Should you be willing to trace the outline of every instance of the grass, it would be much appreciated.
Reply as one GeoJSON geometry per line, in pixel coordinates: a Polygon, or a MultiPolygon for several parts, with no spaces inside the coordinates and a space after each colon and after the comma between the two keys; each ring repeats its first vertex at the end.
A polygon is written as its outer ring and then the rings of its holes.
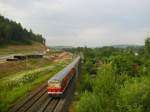
{"type": "Polygon", "coordinates": [[[0,66],[0,79],[4,77],[16,74],[27,71],[36,69],[42,67],[49,66],[47,65],[51,65],[54,63],[52,62],[48,59],[42,58],[40,59],[30,59],[27,61],[19,61],[11,62],[1,63],[0,66]]]}
{"type": "Polygon", "coordinates": [[[11,45],[0,47],[0,56],[11,54],[21,53],[25,53],[38,52],[43,52],[45,50],[45,46],[40,43],[36,42],[32,42],[34,43],[31,45],[11,45]]]}
{"type": "Polygon", "coordinates": [[[13,75],[5,77],[1,79],[0,80],[1,81],[0,86],[0,111],[2,112],[6,112],[10,108],[12,104],[20,99],[25,96],[29,94],[33,89],[37,87],[42,83],[47,80],[55,74],[65,66],[70,61],[64,61],[57,63],[50,65],[36,69],[28,71],[27,71],[13,75]]]}

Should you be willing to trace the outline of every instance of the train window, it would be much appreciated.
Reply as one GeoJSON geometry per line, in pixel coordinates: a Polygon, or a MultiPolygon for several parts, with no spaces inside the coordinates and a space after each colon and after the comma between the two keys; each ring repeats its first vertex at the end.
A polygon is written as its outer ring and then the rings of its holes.
{"type": "Polygon", "coordinates": [[[59,81],[49,81],[48,83],[48,87],[51,88],[60,88],[60,84],[59,81]]]}

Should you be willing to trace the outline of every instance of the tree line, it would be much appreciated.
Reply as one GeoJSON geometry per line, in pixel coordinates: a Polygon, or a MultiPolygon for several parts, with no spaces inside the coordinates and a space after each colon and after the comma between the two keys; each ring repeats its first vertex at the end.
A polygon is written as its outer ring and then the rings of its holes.
{"type": "Polygon", "coordinates": [[[42,36],[41,34],[36,34],[31,31],[33,30],[28,31],[28,30],[22,27],[20,23],[17,23],[4,17],[5,16],[0,15],[0,45],[7,44],[32,44],[33,41],[35,41],[39,42],[43,44],[45,44],[45,40],[42,36]]]}
{"type": "Polygon", "coordinates": [[[81,74],[77,84],[76,90],[76,94],[74,98],[74,101],[71,106],[72,112],[150,112],[150,71],[150,38],[145,39],[145,45],[140,47],[115,48],[113,47],[91,48],[83,47],[85,48],[80,48],[74,49],[76,48],[67,49],[65,50],[75,53],[82,52],[84,57],[83,59],[82,68],[81,74]]]}

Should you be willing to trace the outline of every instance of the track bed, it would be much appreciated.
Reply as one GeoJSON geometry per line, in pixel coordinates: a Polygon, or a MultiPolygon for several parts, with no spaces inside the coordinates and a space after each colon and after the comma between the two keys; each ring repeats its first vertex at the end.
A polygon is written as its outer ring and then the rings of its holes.
{"type": "Polygon", "coordinates": [[[69,85],[69,86],[66,91],[64,95],[64,97],[60,98],[54,98],[49,96],[47,92],[47,82],[42,85],[30,95],[25,99],[22,101],[18,103],[12,108],[11,107],[10,112],[66,112],[68,109],[70,100],[75,87],[75,77],[74,77],[69,85]]]}

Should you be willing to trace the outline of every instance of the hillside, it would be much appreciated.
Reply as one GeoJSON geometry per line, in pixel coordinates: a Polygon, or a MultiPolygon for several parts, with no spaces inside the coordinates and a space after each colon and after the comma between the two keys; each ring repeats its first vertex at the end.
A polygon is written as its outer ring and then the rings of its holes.
{"type": "Polygon", "coordinates": [[[11,54],[24,53],[28,53],[39,52],[43,53],[46,49],[46,46],[38,42],[33,42],[32,45],[8,45],[4,47],[0,48],[0,56],[11,54]]]}
{"type": "Polygon", "coordinates": [[[34,42],[38,42],[44,44],[45,44],[45,39],[41,36],[43,35],[33,33],[32,30],[28,31],[28,30],[22,27],[20,23],[17,23],[4,17],[0,15],[0,47],[4,46],[5,45],[30,45],[34,42]]]}

